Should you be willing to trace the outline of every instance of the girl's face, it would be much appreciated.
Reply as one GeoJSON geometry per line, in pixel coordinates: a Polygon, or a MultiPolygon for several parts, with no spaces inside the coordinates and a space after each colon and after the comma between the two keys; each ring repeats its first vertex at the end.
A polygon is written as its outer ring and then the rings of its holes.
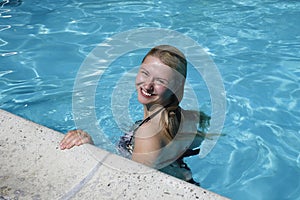
{"type": "Polygon", "coordinates": [[[165,105],[172,94],[173,94],[176,89],[176,74],[175,70],[161,62],[158,58],[151,56],[147,56],[142,64],[136,77],[136,87],[138,94],[138,98],[139,102],[145,105],[151,105],[158,104],[165,105]]]}

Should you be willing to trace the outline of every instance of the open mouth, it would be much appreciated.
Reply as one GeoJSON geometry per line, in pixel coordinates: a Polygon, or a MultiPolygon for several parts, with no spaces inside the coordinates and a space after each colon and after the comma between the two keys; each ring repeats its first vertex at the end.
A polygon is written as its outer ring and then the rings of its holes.
{"type": "Polygon", "coordinates": [[[147,92],[141,88],[141,92],[143,96],[150,97],[154,94],[152,94],[147,92]]]}

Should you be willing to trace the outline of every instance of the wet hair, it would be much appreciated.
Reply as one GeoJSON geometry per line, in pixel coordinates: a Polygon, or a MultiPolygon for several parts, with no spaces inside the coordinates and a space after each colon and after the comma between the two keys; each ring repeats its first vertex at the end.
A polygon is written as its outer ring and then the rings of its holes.
{"type": "Polygon", "coordinates": [[[163,105],[166,109],[162,112],[161,121],[164,133],[167,137],[170,140],[174,138],[179,128],[181,117],[179,104],[183,97],[184,90],[184,86],[187,73],[187,62],[186,58],[182,52],[175,47],[168,45],[160,45],[151,49],[145,56],[142,61],[143,63],[147,56],[152,56],[157,58],[163,63],[171,68],[175,70],[182,76],[181,82],[176,83],[180,85],[176,91],[172,91],[173,93],[168,101],[167,105],[163,105]]]}

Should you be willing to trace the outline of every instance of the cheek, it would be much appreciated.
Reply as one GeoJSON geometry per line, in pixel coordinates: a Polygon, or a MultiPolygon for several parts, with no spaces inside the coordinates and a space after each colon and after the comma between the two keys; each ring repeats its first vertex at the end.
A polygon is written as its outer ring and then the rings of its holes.
{"type": "Polygon", "coordinates": [[[138,85],[143,82],[143,80],[142,76],[138,74],[136,77],[135,83],[137,84],[135,85],[138,85]]]}
{"type": "Polygon", "coordinates": [[[167,87],[161,86],[157,86],[155,89],[157,94],[160,96],[161,96],[165,97],[170,96],[171,92],[170,91],[167,87]]]}

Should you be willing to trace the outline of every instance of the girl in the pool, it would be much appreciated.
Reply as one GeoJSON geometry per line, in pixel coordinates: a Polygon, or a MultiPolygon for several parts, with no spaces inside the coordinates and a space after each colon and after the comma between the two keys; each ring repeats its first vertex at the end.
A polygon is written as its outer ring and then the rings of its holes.
{"type": "MultiPolygon", "coordinates": [[[[167,173],[184,180],[199,185],[193,179],[190,170],[183,160],[184,157],[199,154],[199,147],[205,135],[197,129],[208,123],[210,118],[203,113],[194,111],[183,110],[179,105],[183,97],[184,87],[187,71],[187,62],[183,53],[173,46],[165,45],[161,45],[155,47],[149,51],[143,59],[142,64],[136,77],[136,88],[138,95],[138,100],[144,107],[144,119],[137,123],[131,132],[125,134],[121,139],[118,145],[118,149],[124,156],[129,157],[133,160],[167,173]]],[[[73,130],[68,132],[60,144],[60,149],[68,149],[86,143],[94,144],[89,134],[81,130],[73,130]]]]}

